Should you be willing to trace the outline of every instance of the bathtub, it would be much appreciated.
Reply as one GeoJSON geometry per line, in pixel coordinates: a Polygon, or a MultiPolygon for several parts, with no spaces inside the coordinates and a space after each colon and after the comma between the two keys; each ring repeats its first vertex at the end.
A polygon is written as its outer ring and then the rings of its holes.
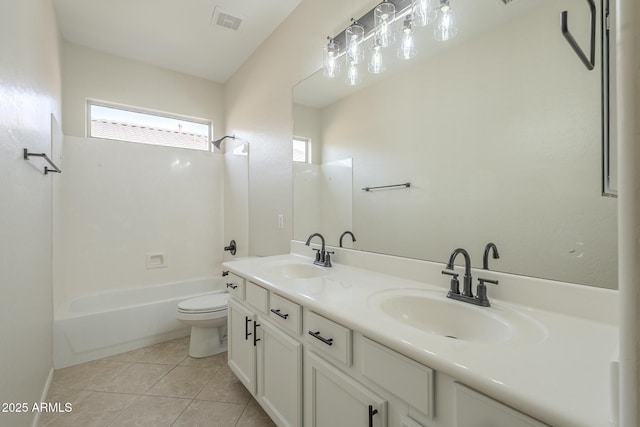
{"type": "Polygon", "coordinates": [[[209,293],[225,291],[223,278],[211,278],[194,279],[187,281],[112,291],[78,297],[70,301],[66,310],[54,313],[54,367],[57,369],[139,348],[164,341],[189,335],[190,328],[177,320],[175,314],[178,303],[184,299],[209,293]]]}

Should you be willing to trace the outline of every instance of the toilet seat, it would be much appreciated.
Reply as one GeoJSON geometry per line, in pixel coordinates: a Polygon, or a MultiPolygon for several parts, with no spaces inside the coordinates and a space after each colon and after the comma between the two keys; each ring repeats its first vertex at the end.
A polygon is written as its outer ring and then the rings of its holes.
{"type": "Polygon", "coordinates": [[[226,293],[217,293],[200,296],[188,299],[183,301],[178,304],[178,311],[187,314],[197,314],[221,312],[227,310],[228,300],[229,294],[225,292],[226,293]]]}

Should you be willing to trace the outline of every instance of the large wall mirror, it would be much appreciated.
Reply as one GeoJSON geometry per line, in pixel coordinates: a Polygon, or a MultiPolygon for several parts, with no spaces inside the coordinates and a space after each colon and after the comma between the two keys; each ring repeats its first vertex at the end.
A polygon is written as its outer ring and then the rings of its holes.
{"type": "MultiPolygon", "coordinates": [[[[294,87],[294,135],[311,140],[313,163],[294,165],[294,239],[304,241],[312,232],[321,232],[330,244],[337,246],[340,233],[350,229],[358,240],[345,239],[345,246],[355,249],[445,263],[453,249],[461,246],[471,252],[473,267],[481,267],[483,250],[488,241],[496,243],[502,258],[490,261],[492,270],[609,288],[617,288],[617,199],[602,196],[603,81],[602,55],[597,54],[594,70],[587,69],[563,36],[560,27],[561,11],[568,11],[570,30],[577,43],[588,53],[590,37],[590,10],[586,0],[450,0],[458,25],[458,36],[444,43],[433,39],[433,27],[415,28],[416,48],[423,55],[401,62],[395,55],[397,47],[386,48],[387,73],[371,75],[363,67],[362,83],[356,87],[345,85],[345,74],[330,80],[319,71],[294,87]],[[407,183],[411,185],[367,191],[363,188],[407,183]]],[[[596,1],[596,52],[602,52],[602,3],[596,1]]]]}

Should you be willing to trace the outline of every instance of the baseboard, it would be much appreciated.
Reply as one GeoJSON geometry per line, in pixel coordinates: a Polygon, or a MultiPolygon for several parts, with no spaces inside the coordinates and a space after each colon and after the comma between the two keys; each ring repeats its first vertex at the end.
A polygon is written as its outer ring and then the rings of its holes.
{"type": "MultiPolygon", "coordinates": [[[[45,384],[41,395],[40,402],[46,402],[49,389],[51,385],[53,378],[54,374],[54,370],[53,365],[51,368],[45,384]]],[[[32,427],[37,427],[41,413],[42,412],[36,411],[35,414],[32,424],[32,427]]]]}

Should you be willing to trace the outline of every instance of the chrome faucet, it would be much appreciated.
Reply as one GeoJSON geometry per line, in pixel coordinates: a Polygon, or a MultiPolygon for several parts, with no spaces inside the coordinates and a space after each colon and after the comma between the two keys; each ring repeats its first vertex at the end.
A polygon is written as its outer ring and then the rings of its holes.
{"type": "Polygon", "coordinates": [[[339,247],[343,248],[343,242],[342,244],[343,239],[346,235],[350,235],[352,239],[352,242],[356,242],[356,239],[354,234],[350,231],[346,231],[342,233],[339,239],[339,247]]]}
{"type": "Polygon", "coordinates": [[[326,267],[332,267],[331,260],[331,256],[329,256],[335,252],[330,252],[325,250],[325,240],[323,236],[319,233],[312,233],[308,238],[305,244],[307,246],[309,246],[312,239],[317,236],[321,239],[321,249],[313,249],[316,253],[314,264],[326,267]]]}
{"type": "Polygon", "coordinates": [[[485,246],[483,257],[483,269],[485,270],[489,270],[488,263],[488,259],[490,250],[492,250],[492,258],[495,259],[499,259],[500,257],[497,247],[492,241],[485,246]]]}
{"type": "MultiPolygon", "coordinates": [[[[445,270],[441,273],[452,276],[449,290],[447,294],[448,298],[486,307],[491,306],[487,296],[486,283],[498,285],[498,281],[494,280],[479,278],[479,282],[477,286],[477,295],[473,296],[472,289],[471,262],[469,253],[465,249],[457,248],[451,254],[445,270]],[[463,291],[460,293],[458,276],[460,275],[454,271],[454,265],[455,259],[459,254],[463,255],[465,263],[465,273],[463,279],[463,291]]],[[[488,257],[488,250],[485,250],[485,253],[488,257]]]]}

